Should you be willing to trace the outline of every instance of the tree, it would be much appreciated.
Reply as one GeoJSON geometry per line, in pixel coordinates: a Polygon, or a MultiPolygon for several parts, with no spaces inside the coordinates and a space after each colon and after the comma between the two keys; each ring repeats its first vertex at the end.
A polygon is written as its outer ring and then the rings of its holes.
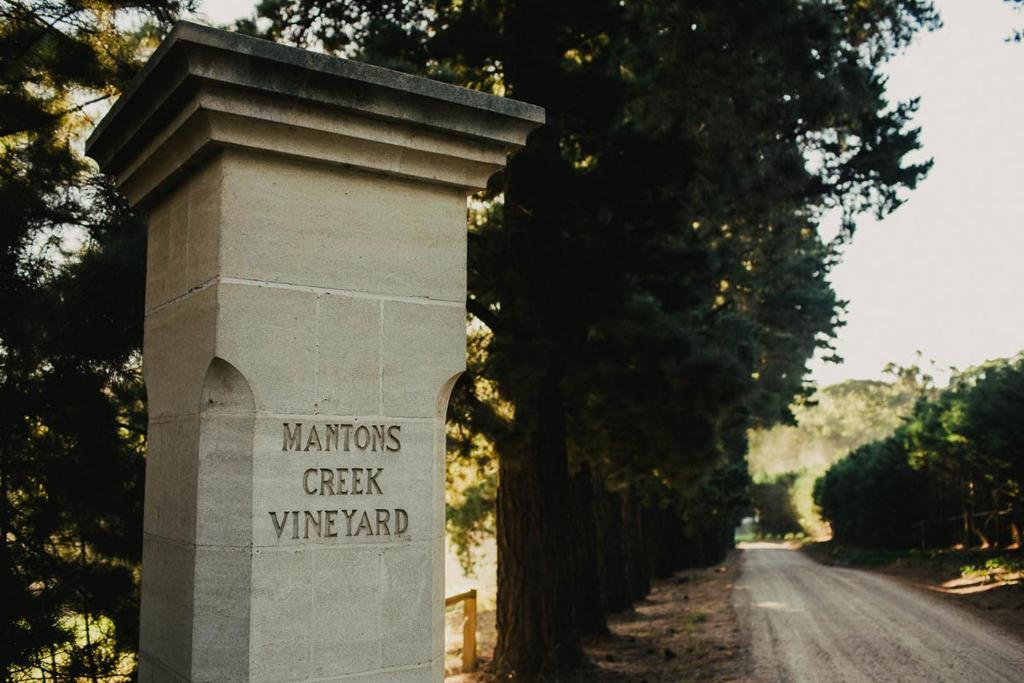
{"type": "Polygon", "coordinates": [[[148,29],[131,32],[119,28],[130,14],[166,22],[186,4],[173,0],[137,0],[91,3],[5,0],[0,5],[0,199],[5,212],[0,244],[0,448],[0,666],[7,680],[128,678],[137,634],[136,568],[141,546],[141,487],[144,417],[137,351],[141,341],[143,249],[141,229],[106,182],[97,176],[76,149],[89,113],[116,93],[139,65],[140,48],[151,43],[148,29]]]}
{"type": "Polygon", "coordinates": [[[1002,363],[990,363],[983,366],[972,389],[966,411],[963,435],[982,456],[979,464],[984,474],[983,486],[991,492],[991,504],[998,511],[1008,504],[1024,508],[1024,424],[1018,416],[1024,415],[1024,356],[1019,356],[1014,361],[1002,363]]]}
{"type": "Polygon", "coordinates": [[[757,514],[759,530],[766,535],[780,537],[803,531],[791,495],[791,490],[798,473],[788,472],[753,484],[751,496],[754,508],[757,514]]]}
{"type": "Polygon", "coordinates": [[[438,0],[397,7],[391,2],[274,0],[258,8],[266,36],[304,42],[543,105],[549,119],[493,183],[470,227],[470,312],[486,330],[485,350],[465,384],[463,423],[483,432],[498,454],[499,635],[496,668],[525,677],[579,663],[580,582],[589,540],[571,523],[586,486],[573,486],[573,475],[590,471],[621,497],[624,510],[665,509],[659,491],[690,492],[733,450],[727,444],[747,427],[786,419],[793,396],[802,394],[805,363],[816,347],[827,346],[841,311],[826,276],[861,211],[892,212],[930,167],[903,162],[919,146],[917,131],[909,126],[915,103],[887,103],[880,66],[919,29],[938,23],[929,2],[911,0],[855,2],[588,2],[524,0],[438,0]],[[842,209],[846,228],[836,244],[823,244],[815,228],[823,210],[842,209]]]}
{"type": "Polygon", "coordinates": [[[918,537],[914,524],[919,503],[924,490],[924,480],[909,464],[905,451],[895,438],[862,446],[831,467],[815,486],[814,495],[825,519],[831,524],[835,541],[869,547],[912,547],[918,537]]]}
{"type": "Polygon", "coordinates": [[[787,473],[794,473],[790,489],[796,517],[807,533],[817,537],[828,535],[828,529],[814,508],[813,495],[814,482],[833,464],[860,446],[891,436],[904,422],[920,398],[932,395],[931,378],[915,366],[904,368],[891,364],[885,369],[892,381],[850,380],[820,389],[808,400],[800,401],[792,408],[796,424],[779,424],[767,429],[756,429],[751,432],[749,457],[751,474],[758,480],[772,479],[787,473]]]}
{"type": "Polygon", "coordinates": [[[1001,544],[1019,542],[1024,474],[1024,435],[1018,418],[1024,406],[1024,357],[1009,360],[992,361],[957,374],[944,391],[920,397],[905,424],[890,437],[862,447],[832,466],[815,485],[815,497],[840,542],[898,547],[1001,544]]]}

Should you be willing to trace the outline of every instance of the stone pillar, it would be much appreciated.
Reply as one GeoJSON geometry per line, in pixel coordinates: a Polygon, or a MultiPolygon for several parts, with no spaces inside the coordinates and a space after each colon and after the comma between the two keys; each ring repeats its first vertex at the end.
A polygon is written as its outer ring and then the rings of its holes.
{"type": "Polygon", "coordinates": [[[140,663],[140,681],[440,681],[443,676],[444,456],[446,407],[451,386],[465,366],[466,194],[481,188],[545,116],[539,107],[183,22],[176,27],[90,138],[87,151],[149,220],[144,362],[150,418],[146,479],[140,663]]]}

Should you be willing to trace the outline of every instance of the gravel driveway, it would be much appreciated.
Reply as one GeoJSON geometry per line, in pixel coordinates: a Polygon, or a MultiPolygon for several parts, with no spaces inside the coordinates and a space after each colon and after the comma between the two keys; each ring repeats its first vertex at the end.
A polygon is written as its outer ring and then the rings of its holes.
{"type": "Polygon", "coordinates": [[[741,624],[751,635],[755,679],[766,682],[863,683],[899,682],[1024,683],[1024,643],[967,613],[887,577],[860,571],[821,565],[782,544],[754,543],[744,545],[741,574],[733,593],[733,602],[741,624]]]}

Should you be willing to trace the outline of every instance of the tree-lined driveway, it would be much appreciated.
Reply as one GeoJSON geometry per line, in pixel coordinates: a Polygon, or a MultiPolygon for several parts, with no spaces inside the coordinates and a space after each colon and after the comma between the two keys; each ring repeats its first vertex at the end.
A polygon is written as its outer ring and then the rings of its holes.
{"type": "Polygon", "coordinates": [[[1024,643],[959,609],[887,577],[861,571],[821,565],[782,544],[756,543],[743,546],[742,570],[732,597],[741,623],[751,634],[755,679],[768,682],[867,683],[893,682],[1018,683],[1024,680],[1024,643]]]}

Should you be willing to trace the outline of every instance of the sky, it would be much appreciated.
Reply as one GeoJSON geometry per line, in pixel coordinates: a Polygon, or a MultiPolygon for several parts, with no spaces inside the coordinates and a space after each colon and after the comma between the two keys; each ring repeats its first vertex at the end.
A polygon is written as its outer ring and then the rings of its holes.
{"type": "Polygon", "coordinates": [[[215,24],[227,24],[238,18],[253,14],[257,0],[200,0],[198,14],[207,20],[215,24]]]}
{"type": "MultiPolygon", "coordinates": [[[[922,98],[916,121],[922,129],[923,152],[918,158],[933,158],[936,166],[897,212],[879,222],[865,216],[859,222],[855,237],[831,278],[839,297],[847,301],[846,324],[840,331],[836,349],[845,362],[837,365],[813,359],[810,378],[822,386],[853,378],[881,378],[885,364],[934,363],[940,382],[948,376],[948,367],[965,368],[993,358],[1012,356],[1024,349],[1024,54],[1024,45],[1004,41],[1017,27],[1024,27],[1024,13],[1015,13],[1003,0],[936,0],[945,27],[922,37],[888,66],[890,99],[922,98]]],[[[251,12],[255,0],[206,0],[200,10],[212,22],[225,23],[251,12]]]]}
{"type": "Polygon", "coordinates": [[[1000,0],[940,0],[936,4],[943,16],[944,28],[923,36],[889,67],[891,99],[922,98],[916,122],[922,128],[923,154],[936,162],[928,177],[895,213],[881,221],[861,219],[854,240],[831,278],[839,297],[848,301],[847,325],[839,331],[837,351],[845,360],[841,365],[812,361],[812,376],[821,386],[852,378],[879,378],[886,362],[911,364],[919,350],[924,361],[935,361],[937,369],[969,367],[987,359],[1011,356],[1024,349],[1024,57],[1024,44],[1005,43],[1005,38],[1024,23],[1024,14],[1016,13],[1000,0]]]}
{"type": "Polygon", "coordinates": [[[252,14],[255,9],[257,0],[200,0],[198,14],[213,24],[230,24],[235,19],[252,14]]]}

